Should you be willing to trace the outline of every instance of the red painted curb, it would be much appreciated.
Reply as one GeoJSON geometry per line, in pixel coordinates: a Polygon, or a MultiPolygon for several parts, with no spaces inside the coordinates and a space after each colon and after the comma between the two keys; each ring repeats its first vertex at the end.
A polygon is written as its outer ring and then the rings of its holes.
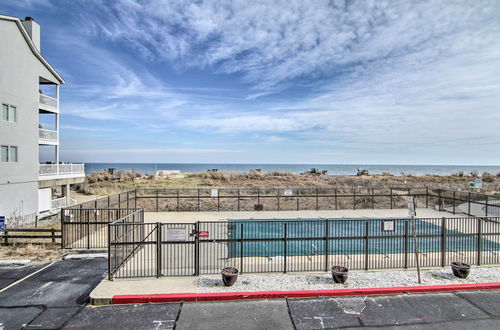
{"type": "Polygon", "coordinates": [[[374,288],[349,289],[313,290],[285,291],[267,291],[245,292],[229,292],[207,293],[190,293],[168,294],[132,295],[115,295],[112,299],[112,304],[129,304],[152,303],[170,302],[191,301],[217,301],[234,300],[257,299],[294,298],[320,297],[329,296],[333,297],[338,296],[378,295],[409,293],[442,292],[453,291],[476,290],[483,290],[500,289],[500,282],[494,282],[492,283],[464,284],[421,286],[374,288]]]}

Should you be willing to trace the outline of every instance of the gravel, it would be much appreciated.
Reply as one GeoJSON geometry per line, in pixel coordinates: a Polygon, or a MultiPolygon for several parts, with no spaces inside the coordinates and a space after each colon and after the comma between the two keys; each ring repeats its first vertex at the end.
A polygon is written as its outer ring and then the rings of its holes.
{"type": "MultiPolygon", "coordinates": [[[[234,292],[257,291],[315,290],[332,289],[368,288],[385,287],[414,286],[418,285],[416,270],[387,270],[385,271],[356,271],[350,272],[347,282],[343,284],[338,284],[334,282],[330,273],[291,273],[243,274],[239,275],[237,282],[231,287],[224,286],[220,275],[200,276],[198,283],[198,292],[234,292]]],[[[471,272],[467,279],[461,279],[454,276],[450,268],[422,270],[422,285],[431,285],[477,283],[500,282],[500,267],[472,267],[471,272]]]]}

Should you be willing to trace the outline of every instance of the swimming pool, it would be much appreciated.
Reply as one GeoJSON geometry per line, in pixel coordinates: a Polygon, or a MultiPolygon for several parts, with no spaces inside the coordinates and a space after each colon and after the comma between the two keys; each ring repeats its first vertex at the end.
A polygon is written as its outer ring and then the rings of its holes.
{"type": "MultiPolygon", "coordinates": [[[[243,242],[234,241],[228,242],[229,257],[277,257],[285,255],[285,243],[283,239],[286,237],[286,256],[305,256],[324,255],[327,248],[324,237],[328,231],[328,254],[334,255],[339,254],[347,255],[366,254],[389,254],[410,252],[414,251],[411,219],[330,219],[326,221],[322,219],[261,219],[257,220],[239,219],[231,219],[228,228],[228,239],[239,239],[243,238],[243,242]],[[383,222],[388,221],[394,222],[389,227],[392,231],[384,231],[383,222]]],[[[416,219],[417,242],[421,253],[441,252],[443,247],[449,252],[458,251],[476,251],[479,243],[482,251],[500,251],[500,244],[484,238],[479,239],[472,234],[460,235],[465,233],[454,229],[444,228],[440,225],[442,219],[416,219]]]]}

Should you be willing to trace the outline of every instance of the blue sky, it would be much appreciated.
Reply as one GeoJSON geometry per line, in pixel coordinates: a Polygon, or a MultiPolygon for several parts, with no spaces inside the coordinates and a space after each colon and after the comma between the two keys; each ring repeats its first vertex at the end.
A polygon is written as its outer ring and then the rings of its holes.
{"type": "Polygon", "coordinates": [[[67,81],[61,90],[62,158],[69,161],[104,162],[151,162],[401,164],[500,164],[500,1],[186,1],[132,0],[112,1],[0,0],[0,13],[21,17],[32,16],[42,27],[42,53],[67,81]]]}

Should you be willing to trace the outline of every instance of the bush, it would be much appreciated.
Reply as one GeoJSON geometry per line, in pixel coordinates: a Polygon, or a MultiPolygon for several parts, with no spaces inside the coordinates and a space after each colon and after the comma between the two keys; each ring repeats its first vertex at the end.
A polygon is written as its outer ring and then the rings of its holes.
{"type": "Polygon", "coordinates": [[[494,176],[491,174],[487,172],[485,172],[482,174],[482,178],[483,182],[485,182],[490,183],[494,181],[494,176]]]}

